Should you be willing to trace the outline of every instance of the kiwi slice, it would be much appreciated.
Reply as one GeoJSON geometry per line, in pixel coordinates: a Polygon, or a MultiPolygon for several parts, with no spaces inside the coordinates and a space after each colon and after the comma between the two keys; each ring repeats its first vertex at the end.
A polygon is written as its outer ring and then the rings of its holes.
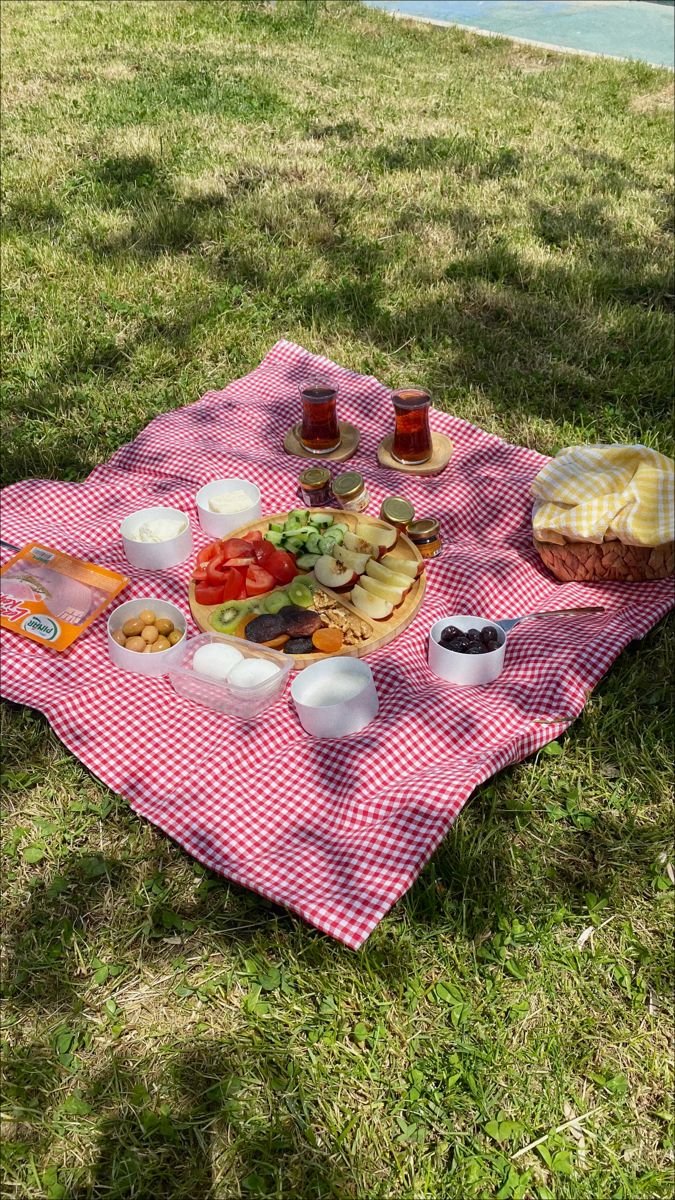
{"type": "MultiPolygon", "coordinates": [[[[288,592],[284,590],[279,590],[271,592],[265,599],[263,603],[264,612],[273,615],[277,614],[281,608],[289,604],[292,600],[291,592],[292,584],[288,592]]],[[[310,604],[311,602],[311,592],[310,594],[310,604]]]]}
{"type": "MultiPolygon", "coordinates": [[[[300,577],[295,577],[291,582],[287,590],[288,600],[291,605],[297,606],[303,608],[309,608],[313,600],[313,595],[312,591],[300,577]]],[[[272,611],[279,611],[278,608],[272,611]]]]}
{"type": "Polygon", "coordinates": [[[226,634],[234,632],[237,626],[246,612],[250,611],[250,601],[228,601],[209,615],[209,623],[216,632],[226,634]]]}

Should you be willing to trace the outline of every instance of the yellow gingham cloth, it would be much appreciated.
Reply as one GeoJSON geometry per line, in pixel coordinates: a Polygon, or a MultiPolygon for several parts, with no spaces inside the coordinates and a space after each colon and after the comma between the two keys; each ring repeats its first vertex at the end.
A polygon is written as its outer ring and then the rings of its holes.
{"type": "Polygon", "coordinates": [[[652,547],[672,541],[674,537],[674,461],[655,450],[639,445],[596,445],[573,447],[562,450],[535,478],[532,489],[535,500],[533,515],[533,531],[536,539],[559,544],[576,541],[600,543],[606,540],[620,540],[623,544],[652,547]]]}

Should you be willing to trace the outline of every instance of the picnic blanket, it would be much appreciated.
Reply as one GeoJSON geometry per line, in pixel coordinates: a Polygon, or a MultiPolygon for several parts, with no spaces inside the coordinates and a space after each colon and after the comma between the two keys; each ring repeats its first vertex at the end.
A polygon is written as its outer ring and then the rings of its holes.
{"type": "Polygon", "coordinates": [[[436,515],[442,525],[443,553],[428,565],[426,600],[410,627],[391,644],[369,656],[380,699],[380,716],[362,732],[338,741],[315,741],[302,732],[288,693],[250,725],[212,713],[176,696],[167,679],[147,679],[117,670],[106,657],[104,613],[65,655],[2,631],[2,691],[5,697],[43,712],[62,741],[94,774],[203,864],[288,908],[352,948],[359,947],[396,900],[409,888],[478,784],[558,736],[582,710],[589,691],[631,639],[641,637],[668,611],[673,601],[671,581],[636,584],[560,584],[545,571],[532,545],[530,484],[547,460],[442,412],[431,411],[431,427],[451,437],[455,447],[450,466],[437,478],[409,477],[377,466],[376,446],[393,421],[388,389],[374,378],[358,375],[291,343],[280,340],[251,374],[185,408],[159,416],[81,483],[30,480],[7,487],[2,496],[3,538],[21,545],[32,538],[133,576],[122,598],[161,595],[188,613],[187,588],[192,562],[162,573],[134,572],[126,564],[119,535],[120,520],[140,507],[166,503],[191,515],[197,549],[208,541],[197,524],[194,493],[212,478],[238,474],[261,488],[264,513],[295,507],[300,460],[283,454],[282,437],[298,415],[297,382],[313,368],[339,383],[339,415],[361,429],[361,447],[348,466],[363,472],[370,486],[372,514],[387,494],[404,492],[413,502],[418,516],[436,515]],[[610,610],[601,617],[521,624],[510,634],[506,668],[501,678],[483,689],[458,689],[432,676],[425,658],[430,624],[448,614],[470,613],[498,619],[530,611],[600,603],[610,610]]]}

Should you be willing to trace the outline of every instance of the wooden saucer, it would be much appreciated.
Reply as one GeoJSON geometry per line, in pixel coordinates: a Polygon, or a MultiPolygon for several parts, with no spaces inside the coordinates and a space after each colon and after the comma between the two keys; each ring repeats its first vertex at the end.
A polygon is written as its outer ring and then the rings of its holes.
{"type": "Polygon", "coordinates": [[[453,443],[448,437],[440,433],[432,432],[432,456],[426,462],[418,464],[403,464],[397,461],[391,454],[391,449],[393,442],[393,434],[388,435],[378,444],[377,455],[380,466],[396,470],[409,475],[429,476],[437,474],[444,470],[450,460],[453,450],[453,443]]]}
{"type": "Polygon", "coordinates": [[[326,461],[331,462],[342,462],[352,457],[357,451],[360,440],[360,434],[356,427],[346,422],[338,421],[341,438],[340,445],[333,451],[327,454],[318,455],[310,452],[302,444],[299,438],[301,427],[300,422],[290,429],[286,434],[283,445],[286,452],[291,455],[312,460],[318,465],[326,461]]]}

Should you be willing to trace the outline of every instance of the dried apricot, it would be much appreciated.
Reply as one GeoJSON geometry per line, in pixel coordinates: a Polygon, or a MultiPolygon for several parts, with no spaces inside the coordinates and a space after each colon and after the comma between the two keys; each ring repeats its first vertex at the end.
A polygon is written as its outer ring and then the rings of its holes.
{"type": "Polygon", "coordinates": [[[335,653],[341,649],[343,645],[343,631],[334,627],[329,626],[317,629],[312,636],[312,642],[317,650],[324,653],[335,653]]]}

